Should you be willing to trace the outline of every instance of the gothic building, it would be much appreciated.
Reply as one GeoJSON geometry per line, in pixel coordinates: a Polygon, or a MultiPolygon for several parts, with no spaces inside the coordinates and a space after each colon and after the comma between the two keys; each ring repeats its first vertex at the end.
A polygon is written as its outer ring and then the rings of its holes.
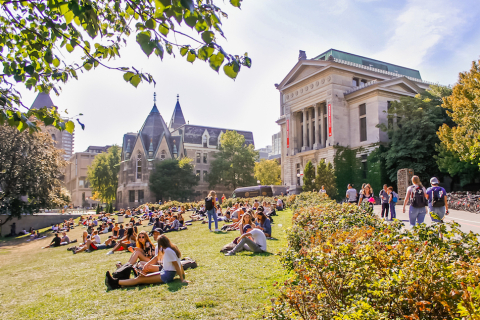
{"type": "Polygon", "coordinates": [[[367,154],[379,143],[388,142],[388,134],[376,126],[381,123],[387,124],[387,111],[391,102],[402,97],[412,97],[428,88],[431,83],[421,79],[420,71],[332,49],[308,60],[302,50],[298,62],[277,87],[280,93],[280,117],[277,121],[281,128],[281,150],[282,182],[289,187],[292,193],[301,189],[303,169],[309,160],[315,165],[322,159],[332,163],[335,153],[335,146],[363,147],[364,154],[360,155],[364,170],[367,168],[367,154]]]}
{"type": "MultiPolygon", "coordinates": [[[[154,169],[155,162],[167,159],[179,159],[186,157],[194,159],[195,171],[200,183],[195,187],[195,194],[191,201],[203,199],[207,195],[209,188],[206,179],[211,163],[214,159],[213,155],[219,151],[219,142],[222,134],[231,129],[216,128],[189,124],[185,120],[177,94],[177,101],[172,116],[167,126],[155,103],[138,133],[126,133],[123,138],[122,155],[119,174],[117,194],[117,208],[135,207],[145,202],[155,202],[159,200],[149,189],[149,180],[150,174],[154,169]]],[[[236,131],[245,137],[246,144],[254,144],[252,132],[236,131]]],[[[220,194],[231,195],[232,191],[222,186],[218,186],[214,189],[220,194]]]]}

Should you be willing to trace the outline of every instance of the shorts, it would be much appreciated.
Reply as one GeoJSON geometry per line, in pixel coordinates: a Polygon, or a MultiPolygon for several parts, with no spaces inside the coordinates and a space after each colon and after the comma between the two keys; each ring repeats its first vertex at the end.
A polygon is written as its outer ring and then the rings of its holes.
{"type": "Polygon", "coordinates": [[[92,250],[96,250],[99,248],[96,246],[97,245],[92,242],[90,245],[90,249],[92,250]]]}
{"type": "Polygon", "coordinates": [[[173,281],[174,278],[176,274],[176,271],[172,271],[162,270],[160,274],[162,282],[164,283],[168,283],[172,281],[173,281]]]}
{"type": "Polygon", "coordinates": [[[355,200],[349,200],[348,203],[353,204],[357,204],[357,201],[355,200]]]}

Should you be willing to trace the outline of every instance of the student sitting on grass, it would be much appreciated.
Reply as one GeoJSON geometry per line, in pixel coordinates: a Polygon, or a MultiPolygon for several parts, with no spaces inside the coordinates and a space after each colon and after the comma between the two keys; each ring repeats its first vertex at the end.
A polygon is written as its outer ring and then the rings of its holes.
{"type": "Polygon", "coordinates": [[[142,231],[138,234],[137,239],[136,246],[132,255],[129,260],[129,263],[133,265],[138,260],[147,262],[152,259],[155,255],[155,246],[151,241],[146,231],[142,231]]]}
{"type": "Polygon", "coordinates": [[[180,224],[178,220],[178,216],[176,215],[177,214],[173,215],[173,221],[166,226],[163,231],[165,233],[167,232],[178,231],[180,227],[180,224]]]}
{"type": "Polygon", "coordinates": [[[270,219],[268,219],[265,215],[262,210],[257,210],[257,216],[255,224],[256,225],[255,228],[260,230],[263,231],[266,237],[271,237],[272,230],[271,225],[270,219]]]}
{"type": "Polygon", "coordinates": [[[82,245],[74,250],[72,250],[72,253],[75,254],[88,250],[97,250],[97,245],[99,245],[101,244],[101,240],[99,234],[98,236],[98,231],[94,231],[92,234],[92,239],[87,240],[85,244],[83,245],[82,245]]]}
{"type": "Polygon", "coordinates": [[[55,233],[55,236],[49,245],[44,248],[55,247],[59,247],[61,243],[61,239],[58,234],[59,233],[55,233]]]}
{"type": "Polygon", "coordinates": [[[238,244],[229,252],[224,255],[231,256],[245,249],[245,250],[252,251],[256,253],[266,252],[267,248],[266,238],[264,233],[258,229],[253,229],[249,224],[244,227],[245,232],[238,240],[238,244]],[[250,239],[252,236],[253,240],[250,239]]]}
{"type": "Polygon", "coordinates": [[[170,241],[165,235],[161,235],[158,240],[159,253],[163,252],[163,258],[159,259],[159,255],[157,255],[146,264],[152,263],[156,265],[163,264],[163,268],[159,274],[148,275],[142,270],[140,270],[140,275],[133,279],[119,280],[112,277],[109,271],[106,272],[106,276],[105,283],[108,289],[117,289],[123,286],[134,286],[144,284],[168,283],[172,281],[177,273],[178,274],[182,283],[189,283],[184,278],[184,271],[180,261],[181,253],[179,249],[173,244],[170,241]]]}
{"type": "Polygon", "coordinates": [[[114,251],[117,251],[126,249],[129,247],[135,247],[136,245],[136,234],[133,228],[128,228],[127,230],[127,234],[120,240],[112,250],[107,253],[107,255],[114,254],[114,251]]]}

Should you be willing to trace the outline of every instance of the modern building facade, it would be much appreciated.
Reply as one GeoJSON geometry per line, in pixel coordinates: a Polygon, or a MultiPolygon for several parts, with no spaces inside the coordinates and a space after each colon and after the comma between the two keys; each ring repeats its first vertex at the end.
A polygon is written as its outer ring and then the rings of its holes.
{"type": "Polygon", "coordinates": [[[78,152],[72,155],[68,161],[67,167],[65,168],[64,183],[65,186],[70,193],[71,197],[71,204],[75,207],[95,207],[99,202],[91,199],[92,195],[93,195],[87,177],[88,166],[90,166],[94,160],[95,156],[103,152],[107,152],[110,146],[89,146],[85,152],[78,152]]]}
{"type": "MultiPolygon", "coordinates": [[[[69,132],[65,131],[61,131],[52,126],[47,126],[42,128],[42,131],[47,132],[51,135],[52,139],[55,141],[55,145],[57,149],[61,149],[65,151],[65,153],[63,156],[65,160],[69,160],[73,154],[74,148],[74,133],[70,134],[69,132]]],[[[39,93],[36,98],[31,107],[31,108],[36,109],[40,109],[46,107],[49,109],[54,106],[55,106],[48,93],[39,93]]]]}
{"type": "MultiPolygon", "coordinates": [[[[117,208],[136,207],[145,202],[155,202],[159,200],[149,189],[149,177],[154,168],[155,162],[167,159],[179,159],[187,157],[194,159],[195,173],[200,181],[195,190],[195,194],[191,200],[200,200],[207,196],[209,189],[206,179],[215,153],[219,152],[220,140],[224,132],[233,130],[188,124],[186,121],[177,95],[177,101],[170,121],[167,126],[155,103],[138,133],[126,133],[123,138],[122,154],[117,193],[117,208]]],[[[246,145],[254,144],[252,132],[236,131],[244,136],[246,145]]],[[[215,189],[220,196],[224,193],[228,196],[233,191],[218,185],[215,189]]],[[[170,199],[162,199],[165,201],[170,199]]]]}
{"type": "Polygon", "coordinates": [[[406,96],[412,97],[428,88],[431,83],[422,80],[419,71],[336,50],[331,49],[312,59],[307,59],[305,52],[300,51],[299,61],[277,87],[280,93],[280,116],[277,122],[281,128],[281,149],[282,183],[290,187],[291,191],[298,189],[303,183],[301,178],[304,167],[309,160],[315,165],[322,159],[332,163],[335,153],[334,145],[347,146],[353,148],[364,147],[365,155],[360,155],[365,162],[367,154],[373,149],[375,144],[389,141],[387,135],[376,126],[381,123],[387,123],[386,113],[390,102],[406,96]]]}

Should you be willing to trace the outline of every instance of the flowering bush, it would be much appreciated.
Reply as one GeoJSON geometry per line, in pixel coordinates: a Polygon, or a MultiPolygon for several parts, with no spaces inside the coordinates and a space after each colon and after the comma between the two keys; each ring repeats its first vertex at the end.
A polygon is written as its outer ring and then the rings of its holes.
{"type": "Polygon", "coordinates": [[[420,225],[411,230],[405,230],[403,223],[398,220],[388,223],[376,217],[368,206],[360,207],[349,204],[338,204],[311,193],[296,196],[294,207],[293,225],[288,232],[288,246],[281,253],[281,263],[292,276],[279,287],[279,297],[272,300],[272,304],[266,308],[264,319],[271,319],[454,319],[462,316],[468,319],[478,319],[480,295],[480,247],[478,235],[463,233],[456,223],[437,224],[430,226],[420,225]]]}

